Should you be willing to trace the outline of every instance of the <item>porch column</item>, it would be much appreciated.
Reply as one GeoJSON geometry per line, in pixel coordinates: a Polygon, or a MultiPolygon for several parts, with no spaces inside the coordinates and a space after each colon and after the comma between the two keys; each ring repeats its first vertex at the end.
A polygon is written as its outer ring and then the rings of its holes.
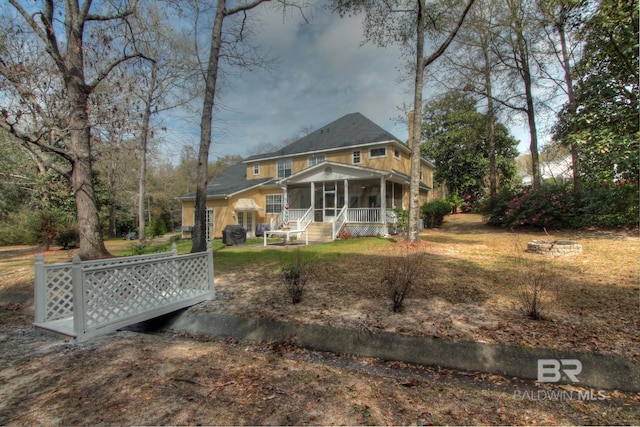
{"type": "Polygon", "coordinates": [[[310,204],[312,212],[312,218],[315,218],[315,183],[312,181],[310,184],[310,198],[311,204],[310,204]]]}
{"type": "Polygon", "coordinates": [[[282,187],[283,193],[283,202],[282,211],[284,211],[284,206],[289,203],[288,202],[287,186],[283,186],[285,187],[282,187]]]}
{"type": "Polygon", "coordinates": [[[348,212],[349,196],[348,187],[349,187],[348,183],[348,179],[344,179],[344,205],[341,207],[347,206],[347,219],[348,217],[348,212]]]}
{"type": "Polygon", "coordinates": [[[384,177],[380,177],[380,182],[381,204],[381,212],[380,221],[381,223],[386,225],[386,185],[384,177]]]}

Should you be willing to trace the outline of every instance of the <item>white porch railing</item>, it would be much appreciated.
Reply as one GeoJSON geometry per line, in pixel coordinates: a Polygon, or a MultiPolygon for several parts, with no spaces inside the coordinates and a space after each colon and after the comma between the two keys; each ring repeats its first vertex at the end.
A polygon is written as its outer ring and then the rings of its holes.
{"type": "Polygon", "coordinates": [[[37,254],[35,269],[35,325],[39,328],[74,337],[80,342],[125,326],[153,318],[213,298],[214,294],[213,256],[210,244],[206,252],[178,256],[174,243],[172,252],[134,257],[126,257],[84,262],[76,257],[72,263],[44,265],[42,254],[37,254]]]}
{"type": "Polygon", "coordinates": [[[348,222],[363,223],[381,223],[381,215],[380,217],[381,209],[379,208],[349,208],[348,211],[348,222]]]}
{"type": "Polygon", "coordinates": [[[338,234],[341,230],[344,225],[347,221],[348,217],[348,212],[349,210],[346,205],[340,210],[340,211],[336,217],[332,225],[332,240],[335,240],[338,236],[338,234]]]}

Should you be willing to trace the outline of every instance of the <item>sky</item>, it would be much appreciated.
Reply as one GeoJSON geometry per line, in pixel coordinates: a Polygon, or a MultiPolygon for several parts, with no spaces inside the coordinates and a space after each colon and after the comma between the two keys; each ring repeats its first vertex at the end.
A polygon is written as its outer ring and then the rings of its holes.
{"type": "MultiPolygon", "coordinates": [[[[256,29],[257,43],[269,56],[277,59],[269,69],[250,72],[236,69],[232,74],[225,74],[225,83],[217,103],[222,106],[215,114],[210,161],[230,154],[244,157],[256,153],[257,148],[265,144],[279,144],[282,140],[300,135],[301,128],[317,129],[347,114],[359,112],[401,140],[406,141],[408,133],[407,125],[396,120],[404,114],[403,106],[412,104],[413,95],[412,81],[400,81],[406,73],[404,68],[407,58],[401,56],[400,48],[394,45],[383,49],[372,44],[363,44],[362,18],[358,16],[341,18],[322,9],[316,9],[308,17],[309,23],[305,24],[299,14],[293,13],[284,20],[282,14],[262,7],[257,12],[260,18],[260,27],[256,29]]],[[[169,131],[168,138],[197,146],[199,138],[198,117],[191,117],[192,125],[178,125],[169,131]]],[[[528,141],[522,128],[514,128],[511,133],[521,141],[520,152],[527,152],[528,141]]],[[[425,101],[428,97],[428,87],[425,91],[425,101]]]]}

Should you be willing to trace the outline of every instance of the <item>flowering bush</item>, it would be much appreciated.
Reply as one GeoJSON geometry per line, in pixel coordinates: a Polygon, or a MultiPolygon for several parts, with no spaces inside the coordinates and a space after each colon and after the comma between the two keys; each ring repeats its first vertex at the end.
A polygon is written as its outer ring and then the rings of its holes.
{"type": "Polygon", "coordinates": [[[562,185],[547,184],[538,190],[524,189],[499,205],[497,209],[490,215],[489,222],[509,227],[559,228],[569,228],[577,225],[578,213],[574,205],[572,195],[567,187],[562,185]]]}

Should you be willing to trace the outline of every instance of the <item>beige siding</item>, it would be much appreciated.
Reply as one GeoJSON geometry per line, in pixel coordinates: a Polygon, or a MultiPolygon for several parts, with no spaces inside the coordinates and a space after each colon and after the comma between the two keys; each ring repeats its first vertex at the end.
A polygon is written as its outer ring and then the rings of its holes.
{"type": "MultiPolygon", "coordinates": [[[[271,219],[277,217],[277,214],[266,214],[266,194],[282,194],[282,190],[275,188],[256,188],[244,192],[227,199],[208,199],[207,204],[207,209],[214,209],[215,223],[213,238],[221,238],[223,229],[228,225],[237,223],[237,217],[234,207],[239,198],[251,198],[263,209],[255,212],[254,220],[255,224],[262,223],[269,223],[271,219]]],[[[410,154],[404,150],[392,144],[387,144],[386,149],[386,156],[371,158],[369,147],[352,148],[326,153],[326,161],[351,165],[354,151],[359,150],[361,154],[361,162],[358,166],[382,170],[395,170],[406,175],[410,175],[410,154]],[[395,150],[399,150],[400,157],[395,157],[395,150]]],[[[277,176],[277,159],[259,161],[259,174],[254,174],[254,162],[247,163],[247,179],[254,179],[272,178],[277,176]]],[[[183,217],[182,226],[193,226],[194,207],[195,202],[191,200],[183,201],[183,217]]],[[[297,173],[307,168],[309,155],[292,156],[292,174],[297,173]]],[[[434,169],[429,164],[423,163],[422,168],[423,182],[433,189],[433,179],[434,169]]],[[[433,199],[433,191],[420,191],[419,201],[421,205],[433,199]]],[[[405,187],[402,203],[406,209],[409,205],[409,194],[408,187],[405,187]]],[[[185,233],[186,238],[190,233],[185,233]]]]}

